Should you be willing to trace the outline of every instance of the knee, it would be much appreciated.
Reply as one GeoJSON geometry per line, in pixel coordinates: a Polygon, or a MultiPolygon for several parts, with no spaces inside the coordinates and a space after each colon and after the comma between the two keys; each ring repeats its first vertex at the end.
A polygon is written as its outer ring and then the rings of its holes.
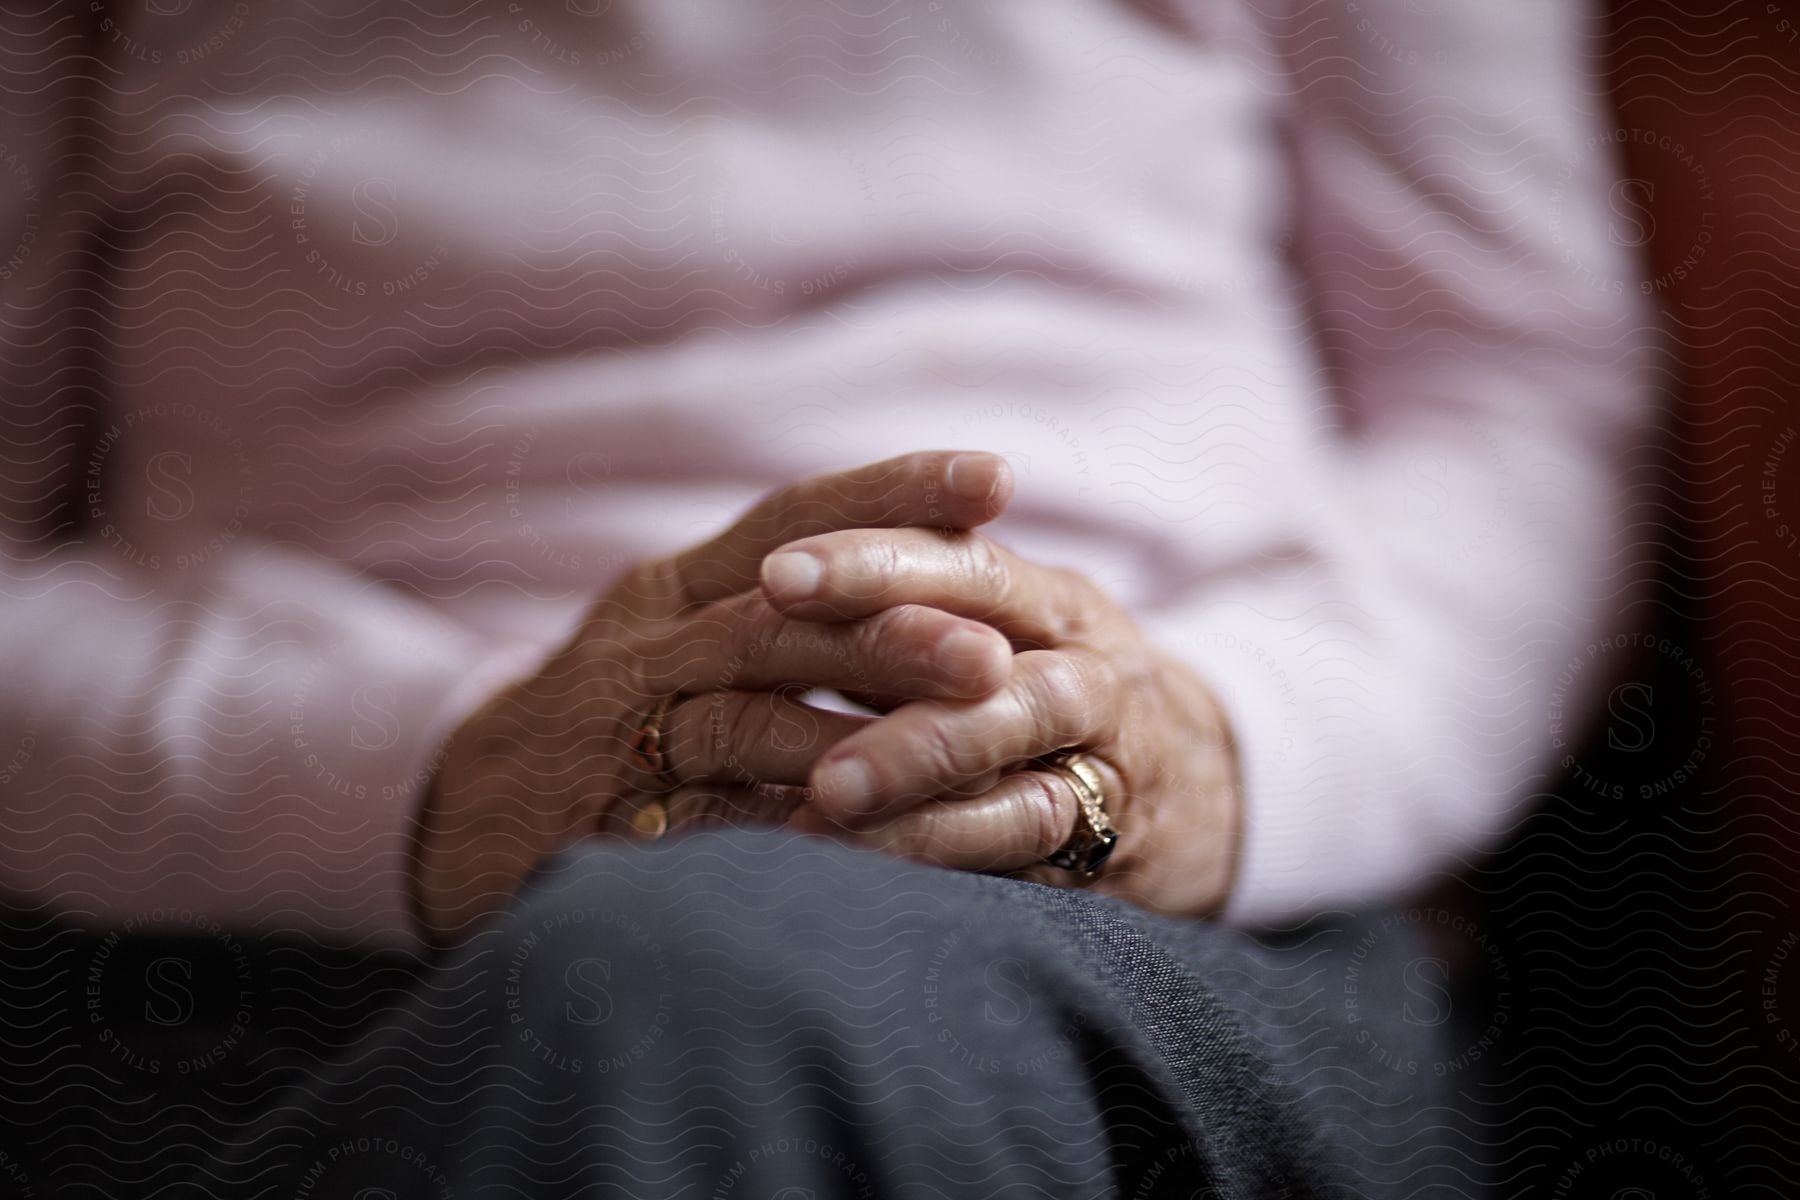
{"type": "Polygon", "coordinates": [[[704,1045],[741,1040],[748,1025],[797,1008],[836,1009],[842,989],[862,986],[857,977],[882,939],[858,936],[881,904],[865,890],[870,872],[886,868],[825,841],[782,833],[731,830],[680,837],[646,846],[596,843],[565,853],[545,865],[508,913],[480,936],[485,972],[494,979],[501,1036],[521,1052],[566,1071],[604,1075],[704,1045]],[[795,996],[813,989],[835,993],[818,1005],[794,1005],[795,996]]]}
{"type": "Polygon", "coordinates": [[[508,920],[548,932],[570,928],[571,913],[627,914],[661,941],[690,941],[722,928],[752,940],[792,932],[792,921],[806,922],[819,913],[834,914],[840,923],[852,925],[875,907],[890,915],[898,909],[928,915],[947,908],[945,882],[959,878],[823,839],[776,830],[720,829],[648,843],[590,842],[550,859],[522,894],[508,920]]]}
{"type": "Polygon", "coordinates": [[[891,1046],[895,1035],[940,1042],[953,1060],[985,1042],[1007,1046],[1007,1063],[1037,1056],[1047,1027],[1062,1041],[1078,1040],[1088,1029],[1085,987],[1047,922],[1005,881],[936,871],[786,832],[733,830],[689,836],[647,846],[587,846],[550,863],[489,941],[489,970],[502,981],[502,1025],[546,1061],[579,1060],[585,1070],[601,1072],[683,1050],[732,1047],[791,1035],[853,1055],[869,1043],[891,1046]]]}
{"type": "Polygon", "coordinates": [[[861,870],[852,860],[866,857],[823,840],[775,830],[724,829],[674,837],[649,844],[592,841],[549,859],[517,900],[506,921],[550,935],[583,936],[573,931],[584,921],[592,932],[597,917],[619,917],[660,941],[680,940],[718,920],[731,920],[748,927],[764,926],[766,918],[806,897],[813,903],[842,896],[856,886],[861,870]]]}

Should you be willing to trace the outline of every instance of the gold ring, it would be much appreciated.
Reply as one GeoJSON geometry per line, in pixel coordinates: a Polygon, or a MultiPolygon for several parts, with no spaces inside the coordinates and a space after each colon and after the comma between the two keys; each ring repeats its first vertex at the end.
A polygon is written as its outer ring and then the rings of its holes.
{"type": "Polygon", "coordinates": [[[651,841],[660,838],[667,830],[669,822],[668,804],[661,795],[644,795],[632,812],[629,822],[633,830],[642,840],[651,841]]]}
{"type": "Polygon", "coordinates": [[[680,785],[680,781],[673,771],[669,762],[663,726],[675,698],[673,693],[659,697],[629,741],[629,748],[632,759],[654,778],[664,793],[676,790],[680,785]]]}
{"type": "Polygon", "coordinates": [[[1068,840],[1045,860],[1052,866],[1076,872],[1086,879],[1095,876],[1117,846],[1118,836],[1105,809],[1103,779],[1087,758],[1079,753],[1064,751],[1039,759],[1042,767],[1057,774],[1070,784],[1079,805],[1074,828],[1068,840]]]}

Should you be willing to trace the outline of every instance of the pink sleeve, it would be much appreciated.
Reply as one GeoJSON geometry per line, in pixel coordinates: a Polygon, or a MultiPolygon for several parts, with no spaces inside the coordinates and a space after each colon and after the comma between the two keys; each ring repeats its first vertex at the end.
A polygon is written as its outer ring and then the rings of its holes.
{"type": "Polygon", "coordinates": [[[1289,131],[1296,193],[1293,254],[1317,350],[1316,467],[1266,503],[1283,514],[1283,530],[1150,623],[1217,686],[1241,744],[1247,824],[1229,919],[1259,924],[1394,897],[1466,865],[1519,818],[1579,730],[1604,669],[1584,670],[1622,626],[1653,533],[1629,530],[1628,477],[1636,451],[1652,439],[1650,310],[1629,252],[1633,225],[1609,225],[1613,158],[1600,103],[1588,86],[1603,64],[1585,57],[1579,6],[1544,0],[1523,3],[1297,0],[1273,39],[1293,93],[1289,131]]]}
{"type": "Polygon", "coordinates": [[[98,446],[111,419],[104,380],[80,338],[104,321],[106,281],[88,219],[96,203],[48,204],[50,196],[92,196],[94,165],[41,131],[70,130],[83,103],[84,6],[47,6],[10,47],[44,84],[9,94],[9,168],[30,186],[0,189],[0,241],[17,248],[0,269],[0,870],[10,903],[45,905],[84,921],[295,929],[404,942],[414,937],[405,908],[405,867],[413,810],[439,740],[516,662],[424,606],[322,558],[241,536],[202,566],[156,571],[152,544],[122,552],[92,516],[105,480],[98,446]]]}
{"type": "Polygon", "coordinates": [[[503,660],[434,613],[311,556],[239,543],[210,570],[135,575],[76,548],[36,554],[28,543],[6,564],[3,645],[8,677],[0,733],[9,752],[0,776],[6,834],[0,849],[0,879],[7,890],[84,920],[179,925],[200,921],[405,942],[413,936],[406,910],[406,870],[413,815],[438,746],[460,716],[497,685],[503,660]]]}

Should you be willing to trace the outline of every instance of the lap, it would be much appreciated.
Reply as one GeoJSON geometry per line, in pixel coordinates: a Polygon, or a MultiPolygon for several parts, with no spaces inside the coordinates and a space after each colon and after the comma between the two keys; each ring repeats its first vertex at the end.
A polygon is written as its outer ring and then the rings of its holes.
{"type": "MultiPolygon", "coordinates": [[[[734,1198],[793,1186],[820,1195],[1174,1195],[1217,1184],[1222,1195],[1312,1195],[1326,1177],[1350,1178],[1358,1195],[1416,1192],[1436,1094],[1426,1064],[1442,1059],[1442,1027],[1397,1021],[1396,981],[1414,949],[1369,922],[1320,923],[1277,945],[1202,923],[1157,918],[1120,903],[994,878],[943,872],[784,833],[731,831],[678,837],[651,846],[588,845],[548,863],[508,911],[407,985],[358,1038],[332,1040],[327,1063],[314,1032],[279,1050],[246,1042],[194,1100],[165,1110],[133,1100],[127,1130],[102,1133],[127,1158],[181,1137],[210,1165],[187,1194],[350,1196],[371,1185],[402,1195],[610,1193],[734,1198]]],[[[300,987],[252,999],[253,1027],[283,1012],[342,1009],[356,971],[317,948],[292,959],[300,987]]],[[[105,1127],[109,1088],[59,1087],[65,1122],[105,1127]]],[[[152,1165],[148,1158],[94,1167],[101,1177],[152,1165]]]]}
{"type": "MultiPolygon", "coordinates": [[[[1154,918],[1124,904],[1004,879],[944,872],[781,832],[720,831],[643,846],[590,845],[547,864],[514,907],[457,950],[339,1074],[293,1103],[297,1114],[261,1145],[285,1144],[284,1171],[334,1182],[373,1178],[433,1195],[430,1171],[536,1195],[568,1179],[629,1194],[751,1195],[792,1187],[841,1194],[1147,1195],[1212,1183],[1225,1195],[1309,1195],[1333,1174],[1355,1179],[1367,1195],[1385,1169],[1416,1175],[1420,1150],[1397,1108],[1424,1111],[1425,1090],[1373,1067],[1332,984],[1353,927],[1315,929],[1291,946],[1265,945],[1211,925],[1154,918]],[[379,1131],[379,1144],[344,1146],[344,1129],[379,1131]]],[[[1418,1047],[1430,1029],[1387,1032],[1418,1047]]]]}

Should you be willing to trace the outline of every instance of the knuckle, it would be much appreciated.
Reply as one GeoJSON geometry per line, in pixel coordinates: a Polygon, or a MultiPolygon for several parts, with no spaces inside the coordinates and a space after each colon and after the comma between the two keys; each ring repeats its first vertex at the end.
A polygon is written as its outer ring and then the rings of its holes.
{"type": "Polygon", "coordinates": [[[760,591],[752,589],[717,601],[707,607],[701,615],[704,620],[735,625],[765,625],[782,619],[766,598],[760,591]]]}
{"type": "Polygon", "coordinates": [[[774,714],[770,695],[763,693],[718,693],[708,707],[707,736],[717,752],[715,757],[729,756],[747,763],[753,756],[753,749],[768,744],[773,734],[774,714]]]}
{"type": "Polygon", "coordinates": [[[746,592],[740,596],[734,596],[718,613],[725,627],[717,633],[728,643],[734,640],[746,648],[767,642],[789,627],[793,620],[778,612],[761,592],[746,592]]]}
{"type": "Polygon", "coordinates": [[[1104,600],[1099,587],[1083,572],[1064,566],[1049,568],[1056,584],[1051,590],[1054,597],[1055,630],[1059,641],[1080,640],[1091,628],[1104,600]]]}
{"type": "Polygon", "coordinates": [[[624,633],[615,632],[606,636],[612,647],[596,646],[591,648],[618,662],[625,676],[624,682],[631,695],[646,697],[662,694],[673,689],[672,670],[673,657],[670,653],[664,631],[654,626],[636,628],[624,633]]]}
{"type": "Polygon", "coordinates": [[[964,540],[964,555],[969,565],[971,594],[989,597],[992,611],[1005,611],[1011,609],[1015,582],[1010,566],[1001,550],[990,539],[977,535],[969,535],[964,540]]]}
{"type": "Polygon", "coordinates": [[[1016,801],[1020,810],[1017,816],[1019,827],[1029,832],[1033,852],[1041,856],[1047,856],[1063,846],[1074,826],[1076,802],[1072,792],[1061,780],[1042,772],[1028,772],[1021,776],[1022,785],[1018,791],[1016,801]]]}
{"type": "Polygon", "coordinates": [[[1032,654],[1032,699],[1039,725],[1054,741],[1076,741],[1087,732],[1094,699],[1093,671],[1080,657],[1067,653],[1049,651],[1032,654]]]}
{"type": "Polygon", "coordinates": [[[938,721],[925,724],[918,733],[919,746],[924,762],[935,764],[939,771],[929,772],[935,776],[956,779],[979,772],[980,766],[968,740],[947,722],[938,721]]]}
{"type": "Polygon", "coordinates": [[[895,665],[909,661],[921,652],[929,649],[941,624],[937,611],[915,604],[903,604],[883,611],[860,626],[858,635],[865,649],[895,665]]]}
{"type": "Polygon", "coordinates": [[[1114,663],[1107,655],[1083,645],[1065,649],[1065,655],[1075,662],[1082,675],[1086,714],[1084,719],[1091,725],[1103,721],[1105,714],[1115,710],[1123,701],[1125,690],[1121,676],[1114,663]]]}
{"type": "Polygon", "coordinates": [[[877,644],[884,639],[902,638],[917,635],[926,612],[919,605],[903,604],[881,610],[858,623],[857,628],[859,636],[877,644]]]}
{"type": "Polygon", "coordinates": [[[861,586],[855,587],[852,593],[865,593],[856,598],[879,602],[893,594],[910,572],[905,549],[895,538],[880,536],[863,536],[856,545],[852,575],[861,586]]]}
{"type": "Polygon", "coordinates": [[[860,530],[843,530],[806,539],[789,545],[788,549],[802,548],[819,562],[820,575],[813,600],[841,616],[867,616],[891,590],[898,575],[898,557],[889,537],[860,530]]]}
{"type": "Polygon", "coordinates": [[[721,650],[741,654],[750,654],[774,641],[789,622],[784,616],[774,610],[760,594],[752,592],[742,594],[722,603],[704,621],[696,622],[694,633],[696,637],[716,644],[721,650]]]}

